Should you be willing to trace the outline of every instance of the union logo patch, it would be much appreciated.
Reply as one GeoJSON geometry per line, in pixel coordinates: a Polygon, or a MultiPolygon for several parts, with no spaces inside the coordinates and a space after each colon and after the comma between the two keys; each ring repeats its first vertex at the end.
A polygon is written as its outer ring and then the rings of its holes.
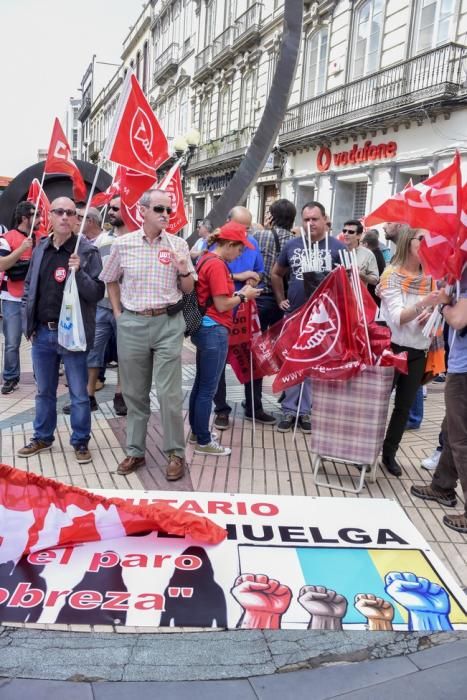
{"type": "Polygon", "coordinates": [[[66,278],[67,272],[66,268],[62,267],[58,267],[54,272],[54,278],[57,283],[62,283],[64,282],[66,278]]]}

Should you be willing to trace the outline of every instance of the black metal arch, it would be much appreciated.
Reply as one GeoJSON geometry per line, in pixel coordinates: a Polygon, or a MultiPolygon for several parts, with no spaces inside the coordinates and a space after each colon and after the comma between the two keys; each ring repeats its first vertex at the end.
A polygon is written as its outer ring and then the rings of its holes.
{"type": "Polygon", "coordinates": [[[303,10],[303,0],[285,0],[283,31],[281,48],[269,95],[262,117],[252,141],[236,173],[224,192],[208,215],[214,226],[218,226],[223,223],[232,207],[243,201],[258,178],[273,147],[281,126],[288,105],[298,59],[302,28],[303,10]]]}

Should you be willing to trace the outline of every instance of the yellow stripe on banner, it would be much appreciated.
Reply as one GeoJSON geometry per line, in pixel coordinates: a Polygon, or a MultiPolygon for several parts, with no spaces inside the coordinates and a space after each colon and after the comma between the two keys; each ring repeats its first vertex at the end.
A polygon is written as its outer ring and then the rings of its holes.
{"type": "MultiPolygon", "coordinates": [[[[449,617],[451,624],[467,624],[467,616],[459,605],[457,601],[450,593],[448,586],[437,573],[433,566],[420,550],[374,550],[367,550],[375,567],[380,574],[383,582],[387,573],[392,572],[409,572],[421,577],[425,578],[440,585],[445,589],[449,596],[451,605],[451,610],[449,617]]],[[[406,623],[408,618],[407,611],[403,606],[399,605],[388,595],[387,599],[397,607],[406,623]]]]}

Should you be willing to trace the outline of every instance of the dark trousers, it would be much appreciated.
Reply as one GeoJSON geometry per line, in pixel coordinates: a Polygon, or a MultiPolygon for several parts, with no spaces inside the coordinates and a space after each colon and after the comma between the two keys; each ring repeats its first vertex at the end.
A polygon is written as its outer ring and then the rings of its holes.
{"type": "MultiPolygon", "coordinates": [[[[256,301],[261,329],[262,333],[283,317],[283,312],[278,306],[276,301],[274,295],[259,296],[256,301]]],[[[226,396],[225,367],[219,380],[217,391],[214,397],[215,413],[220,413],[229,414],[232,409],[227,403],[226,396]]],[[[253,396],[255,413],[262,410],[262,379],[253,380],[253,396]]],[[[252,415],[252,385],[250,381],[245,384],[245,411],[247,415],[252,415]]]]}
{"type": "Polygon", "coordinates": [[[466,512],[467,514],[467,373],[457,374],[452,374],[448,372],[445,387],[445,398],[446,414],[442,425],[443,447],[440,459],[432,480],[433,487],[441,490],[450,491],[456,488],[457,482],[460,481],[464,496],[466,512]]]}
{"type": "Polygon", "coordinates": [[[402,438],[408,418],[410,410],[422,380],[426,364],[426,355],[424,350],[404,347],[392,343],[392,350],[397,353],[407,351],[408,361],[408,375],[397,373],[395,379],[395,387],[396,391],[393,411],[390,420],[383,445],[383,456],[395,456],[402,438]]]}

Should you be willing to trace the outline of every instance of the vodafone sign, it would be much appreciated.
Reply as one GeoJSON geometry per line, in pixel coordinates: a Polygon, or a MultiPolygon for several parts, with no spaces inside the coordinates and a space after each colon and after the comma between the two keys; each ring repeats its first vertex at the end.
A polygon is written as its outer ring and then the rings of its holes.
{"type": "Polygon", "coordinates": [[[355,144],[350,150],[338,152],[333,154],[328,146],[322,146],[317,153],[316,166],[319,172],[324,172],[330,169],[331,165],[338,167],[349,165],[353,165],[370,161],[395,158],[397,151],[397,143],[393,141],[386,143],[374,144],[369,139],[362,147],[355,144]]]}

